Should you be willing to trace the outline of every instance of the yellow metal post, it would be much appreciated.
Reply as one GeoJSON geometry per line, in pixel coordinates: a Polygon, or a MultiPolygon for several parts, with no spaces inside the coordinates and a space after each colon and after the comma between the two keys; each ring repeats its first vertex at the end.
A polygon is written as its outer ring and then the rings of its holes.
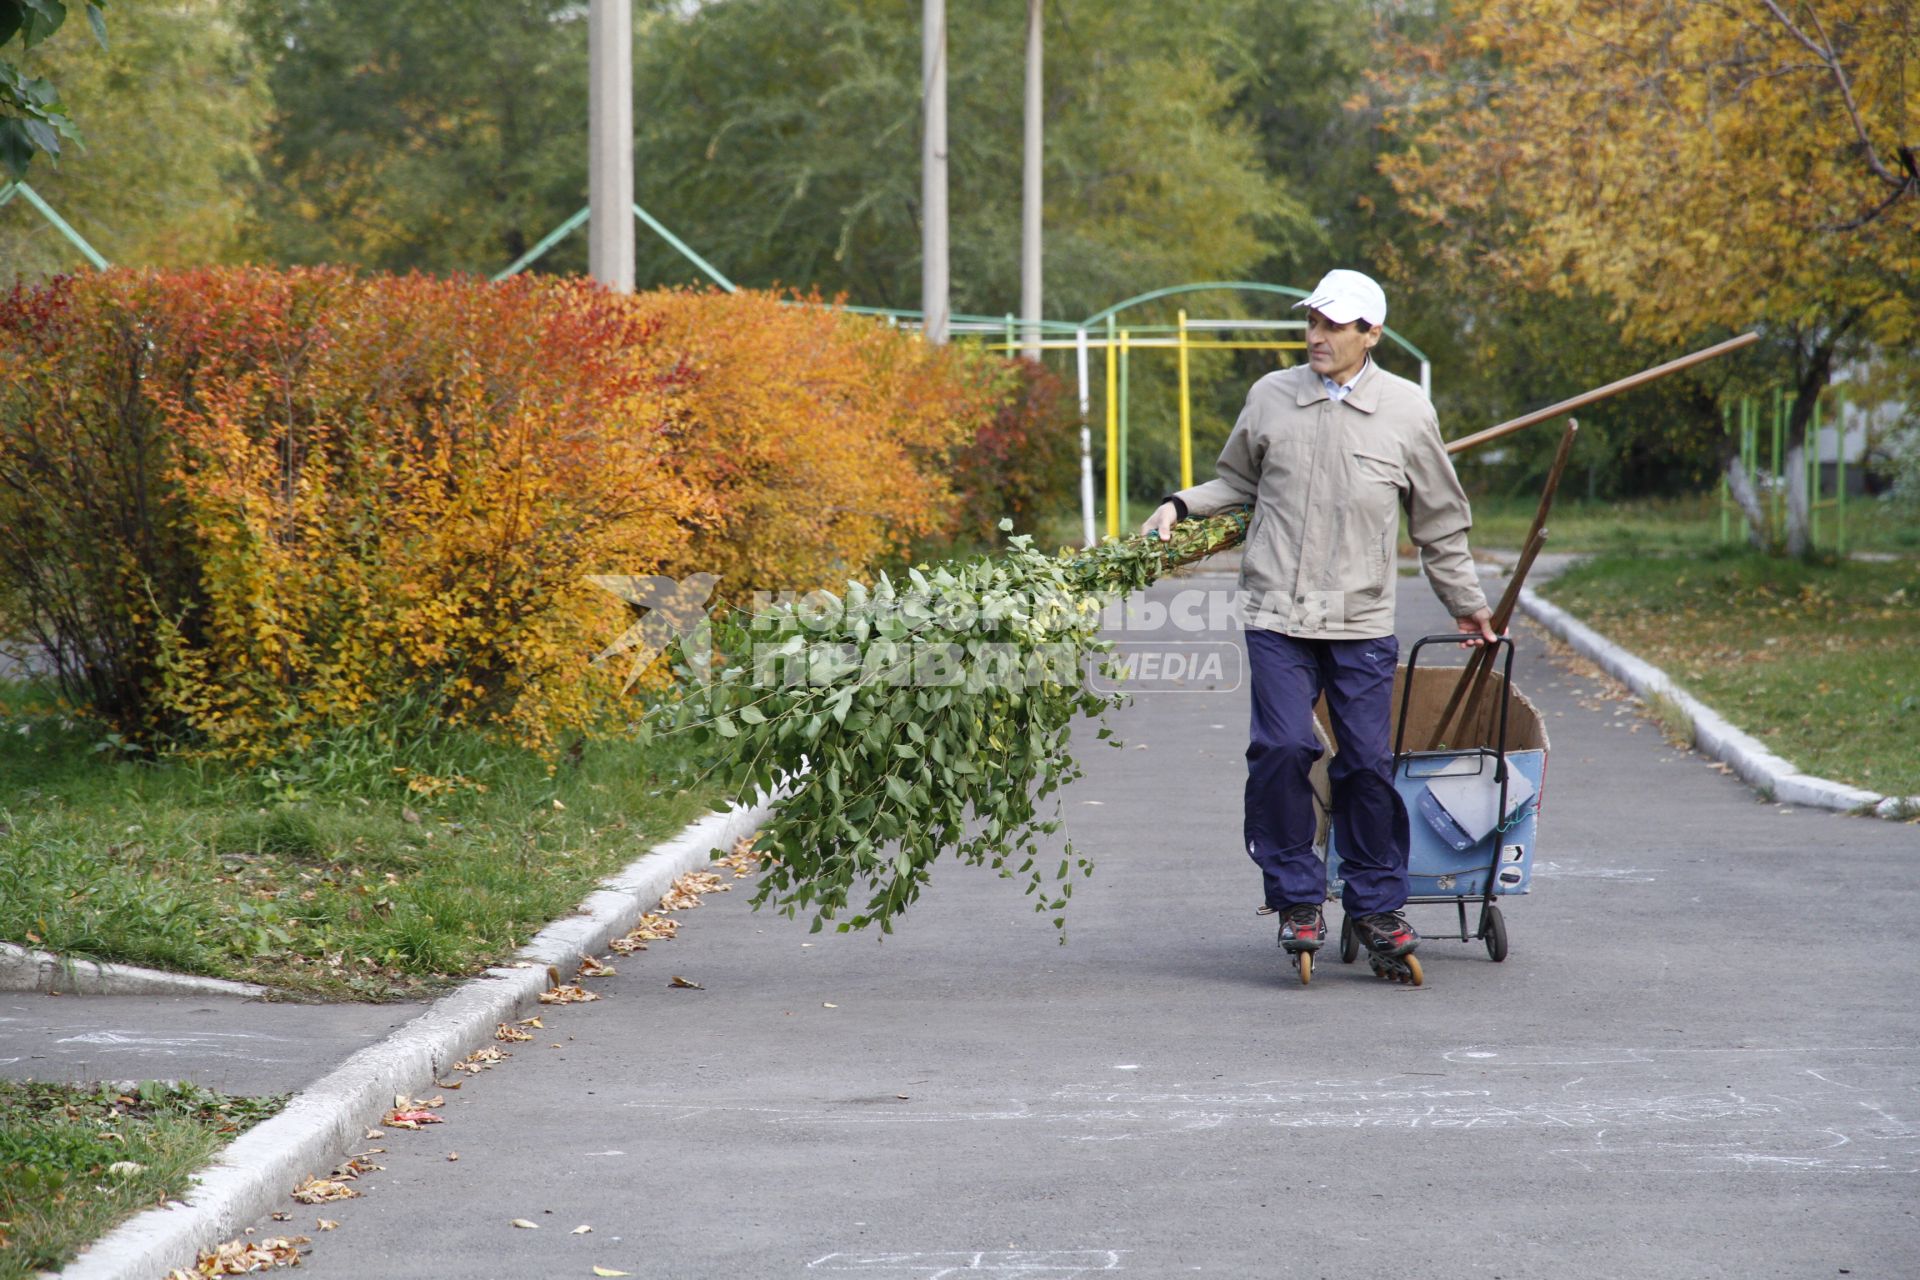
{"type": "Polygon", "coordinates": [[[1178,313],[1179,442],[1181,487],[1187,489],[1193,486],[1189,353],[1187,312],[1182,308],[1178,313]]]}
{"type": "Polygon", "coordinates": [[[1119,416],[1118,371],[1114,320],[1109,316],[1105,353],[1106,377],[1106,486],[1107,532],[1110,539],[1119,537],[1119,416]]]}

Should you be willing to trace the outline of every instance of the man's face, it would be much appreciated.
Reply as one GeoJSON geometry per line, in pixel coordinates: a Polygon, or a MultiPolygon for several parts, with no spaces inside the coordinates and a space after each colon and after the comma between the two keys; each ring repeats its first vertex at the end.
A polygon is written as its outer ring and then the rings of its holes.
{"type": "Polygon", "coordinates": [[[1360,370],[1368,351],[1377,344],[1383,331],[1379,326],[1370,327],[1364,334],[1359,331],[1358,322],[1335,324],[1316,309],[1309,309],[1307,335],[1309,365],[1316,372],[1343,383],[1360,370]]]}

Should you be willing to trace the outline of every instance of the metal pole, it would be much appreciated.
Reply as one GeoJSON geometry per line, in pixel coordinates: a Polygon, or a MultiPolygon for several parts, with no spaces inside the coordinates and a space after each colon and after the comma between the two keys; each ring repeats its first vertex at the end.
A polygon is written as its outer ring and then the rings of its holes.
{"type": "Polygon", "coordinates": [[[1105,347],[1106,379],[1106,427],[1105,482],[1108,537],[1119,537],[1119,472],[1117,464],[1119,449],[1118,408],[1119,404],[1116,323],[1110,315],[1107,319],[1107,335],[1105,347]]]}
{"type": "Polygon", "coordinates": [[[1083,545],[1091,548],[1096,541],[1094,486],[1091,444],[1088,335],[1084,327],[1076,330],[1076,358],[1081,426],[1081,501],[1083,520],[1083,545]]]}
{"type": "Polygon", "coordinates": [[[945,0],[923,0],[923,147],[922,216],[923,268],[922,295],[923,331],[926,340],[937,345],[947,342],[950,316],[950,288],[948,218],[948,170],[945,0]]]}
{"type": "Polygon", "coordinates": [[[1042,241],[1043,125],[1043,0],[1028,0],[1025,96],[1025,130],[1022,223],[1022,288],[1021,315],[1026,324],[1022,357],[1031,360],[1041,359],[1039,323],[1043,306],[1042,241]]]}
{"type": "Polygon", "coordinates": [[[1846,426],[1844,393],[1837,387],[1834,393],[1836,401],[1834,408],[1835,429],[1837,437],[1836,454],[1836,553],[1843,556],[1846,552],[1846,506],[1847,486],[1846,463],[1846,426]]]}
{"type": "Polygon", "coordinates": [[[1770,476],[1770,503],[1769,514],[1773,535],[1776,540],[1781,540],[1784,477],[1782,461],[1782,451],[1784,420],[1784,390],[1776,385],[1774,391],[1769,472],[1770,476]]]}
{"type": "Polygon", "coordinates": [[[1118,466],[1119,518],[1122,528],[1130,528],[1129,494],[1128,481],[1130,370],[1130,333],[1123,329],[1120,333],[1118,466]]]}
{"type": "Polygon", "coordinates": [[[1820,471],[1820,437],[1822,429],[1821,398],[1816,395],[1808,430],[1809,444],[1804,452],[1809,464],[1802,468],[1807,496],[1808,544],[1810,551],[1817,551],[1819,545],[1820,471]]]}
{"type": "Polygon", "coordinates": [[[631,0],[589,0],[590,77],[589,133],[590,169],[589,269],[592,277],[615,291],[631,292],[634,286],[635,254],[631,52],[632,48],[631,0]]]}
{"type": "Polygon", "coordinates": [[[1186,310],[1178,311],[1179,450],[1181,483],[1182,490],[1193,487],[1190,388],[1189,343],[1186,310]]]}

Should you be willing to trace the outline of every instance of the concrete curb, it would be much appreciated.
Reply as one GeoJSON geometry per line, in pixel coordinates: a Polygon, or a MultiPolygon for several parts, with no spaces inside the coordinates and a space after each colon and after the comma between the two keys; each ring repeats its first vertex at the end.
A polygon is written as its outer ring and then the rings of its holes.
{"type": "Polygon", "coordinates": [[[77,959],[8,943],[0,943],[0,991],[82,995],[169,995],[259,998],[273,993],[270,988],[257,984],[167,972],[131,966],[77,959]]]}
{"type": "Polygon", "coordinates": [[[352,1055],[331,1073],[296,1095],[280,1114],[241,1135],[200,1175],[186,1200],[143,1212],[105,1236],[58,1274],[64,1280],[158,1280],[174,1267],[192,1269],[198,1254],[286,1204],[289,1192],[306,1174],[324,1174],[361,1141],[366,1126],[376,1123],[397,1094],[423,1093],[450,1065],[491,1041],[496,1024],[521,1015],[547,987],[548,964],[569,973],[584,955],[601,952],[652,907],[681,874],[707,865],[713,848],[725,849],[769,820],[771,806],[763,804],[701,819],[611,877],[570,916],[543,929],[521,952],[517,966],[496,968],[463,984],[384,1040],[352,1055]]]}
{"type": "Polygon", "coordinates": [[[1737,775],[1764,796],[1779,802],[1849,812],[1867,812],[1894,820],[1920,813],[1920,797],[1893,797],[1802,773],[1682,689],[1664,672],[1610,641],[1562,609],[1523,586],[1519,604],[1530,617],[1645,699],[1663,698],[1680,708],[1692,722],[1694,747],[1732,767],[1737,775]]]}

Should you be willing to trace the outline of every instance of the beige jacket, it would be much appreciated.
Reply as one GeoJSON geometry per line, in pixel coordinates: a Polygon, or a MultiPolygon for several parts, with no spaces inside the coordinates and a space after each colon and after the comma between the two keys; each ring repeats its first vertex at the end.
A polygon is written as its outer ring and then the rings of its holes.
{"type": "Polygon", "coordinates": [[[1204,517],[1245,503],[1255,506],[1242,554],[1246,625],[1304,638],[1361,639],[1394,633],[1397,531],[1402,509],[1433,590],[1457,619],[1487,606],[1468,550],[1471,510],[1440,437],[1435,411],[1418,386],[1381,369],[1371,358],[1345,401],[1332,401],[1320,376],[1304,364],[1269,374],[1256,383],[1217,463],[1218,478],[1177,493],[1187,516],[1204,517]]]}

